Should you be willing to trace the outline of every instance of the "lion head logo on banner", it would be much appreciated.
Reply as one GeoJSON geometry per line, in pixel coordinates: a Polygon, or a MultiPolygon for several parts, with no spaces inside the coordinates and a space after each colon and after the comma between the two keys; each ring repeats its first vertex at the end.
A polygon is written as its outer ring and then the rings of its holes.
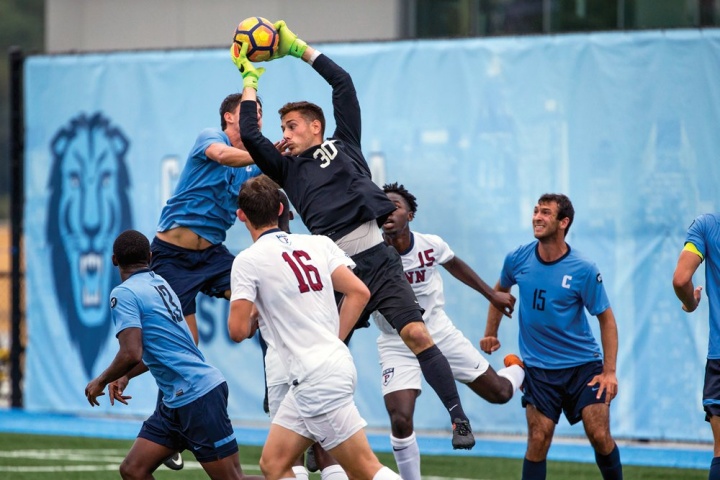
{"type": "Polygon", "coordinates": [[[47,239],[51,249],[55,288],[62,314],[67,324],[71,340],[80,352],[85,373],[90,377],[99,352],[106,340],[112,323],[108,306],[108,298],[111,290],[119,281],[119,276],[111,264],[112,244],[118,234],[131,227],[132,221],[128,194],[129,180],[124,159],[129,143],[125,135],[99,112],[89,117],[82,113],[71,120],[67,126],[59,130],[51,142],[53,163],[49,179],[50,201],[48,208],[47,239]]]}

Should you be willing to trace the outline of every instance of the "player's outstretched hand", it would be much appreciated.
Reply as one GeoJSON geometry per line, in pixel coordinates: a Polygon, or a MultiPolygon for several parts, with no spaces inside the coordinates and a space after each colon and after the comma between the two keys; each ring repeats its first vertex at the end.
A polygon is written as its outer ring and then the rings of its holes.
{"type": "Polygon", "coordinates": [[[297,37],[287,26],[284,20],[280,20],[274,23],[274,26],[278,33],[279,37],[279,45],[274,55],[270,58],[271,60],[284,57],[289,54],[300,59],[307,48],[307,43],[297,37]]]}
{"type": "Polygon", "coordinates": [[[131,399],[133,396],[127,396],[123,395],[124,390],[128,383],[127,377],[121,377],[121,378],[113,382],[108,385],[108,393],[110,401],[111,406],[113,406],[116,400],[121,403],[126,405],[128,404],[127,400],[131,399]]]}
{"type": "Polygon", "coordinates": [[[105,385],[96,378],[88,383],[85,389],[85,394],[87,399],[91,406],[98,406],[100,405],[97,399],[97,397],[104,395],[104,389],[105,385]]]}
{"type": "Polygon", "coordinates": [[[265,70],[264,68],[255,68],[254,66],[247,57],[248,44],[244,42],[241,48],[236,42],[233,42],[230,49],[231,58],[233,62],[239,70],[243,78],[243,86],[253,88],[256,90],[258,89],[258,80],[265,70]]]}
{"type": "Polygon", "coordinates": [[[482,351],[488,354],[492,354],[492,353],[500,348],[501,344],[497,337],[493,336],[486,336],[480,340],[479,344],[482,351]]]}

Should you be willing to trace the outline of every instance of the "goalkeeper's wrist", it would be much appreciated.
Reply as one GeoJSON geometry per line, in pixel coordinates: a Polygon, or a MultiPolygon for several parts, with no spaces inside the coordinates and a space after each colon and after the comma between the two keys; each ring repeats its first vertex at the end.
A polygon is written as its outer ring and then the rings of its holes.
{"type": "Polygon", "coordinates": [[[306,42],[298,38],[296,38],[291,45],[288,52],[291,55],[298,58],[302,58],[303,53],[304,53],[308,46],[306,42]]]}
{"type": "Polygon", "coordinates": [[[252,88],[257,91],[258,89],[258,77],[252,75],[248,75],[244,77],[243,78],[243,87],[248,88],[252,88]]]}

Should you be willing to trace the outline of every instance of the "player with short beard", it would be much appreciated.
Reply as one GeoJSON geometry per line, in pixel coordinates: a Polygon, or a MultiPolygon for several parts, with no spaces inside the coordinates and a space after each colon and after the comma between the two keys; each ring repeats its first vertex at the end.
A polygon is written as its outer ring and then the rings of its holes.
{"type": "MultiPolygon", "coordinates": [[[[569,198],[562,194],[544,194],[539,198],[532,217],[535,241],[519,247],[507,255],[495,291],[508,292],[515,283],[519,288],[519,349],[526,368],[523,399],[528,427],[528,443],[523,465],[522,480],[542,480],[546,479],[547,457],[557,422],[563,412],[571,425],[582,421],[587,436],[595,452],[596,462],[605,480],[621,480],[623,476],[619,450],[610,432],[610,404],[618,390],[616,371],[618,344],[617,324],[597,266],[568,245],[565,238],[574,218],[574,208],[569,198]],[[595,339],[585,313],[585,309],[599,320],[602,350],[595,339]]],[[[482,350],[489,354],[501,347],[497,336],[502,314],[492,306],[488,312],[485,336],[480,343],[482,350]]]]}
{"type": "Polygon", "coordinates": [[[353,259],[356,265],[355,272],[369,288],[372,296],[358,324],[365,325],[371,312],[379,310],[417,357],[425,378],[444,404],[453,426],[452,446],[457,449],[471,449],[475,443],[469,420],[463,409],[448,361],[433,341],[422,319],[422,311],[405,277],[399,256],[393,247],[385,245],[379,227],[395,208],[381,189],[373,183],[369,168],[361,150],[361,114],[355,87],[349,74],[329,58],[308,45],[289,30],[282,20],[275,24],[280,36],[280,45],[274,59],[290,54],[308,63],[331,85],[334,113],[337,127],[332,137],[324,141],[325,118],[321,107],[308,102],[295,102],[287,104],[280,109],[283,138],[278,147],[286,150],[284,155],[277,151],[272,142],[263,136],[252,113],[256,108],[258,81],[265,69],[256,69],[245,56],[246,45],[241,49],[233,43],[230,54],[243,76],[244,87],[241,108],[241,126],[244,144],[261,170],[283,188],[311,234],[328,236],[353,259]]]}

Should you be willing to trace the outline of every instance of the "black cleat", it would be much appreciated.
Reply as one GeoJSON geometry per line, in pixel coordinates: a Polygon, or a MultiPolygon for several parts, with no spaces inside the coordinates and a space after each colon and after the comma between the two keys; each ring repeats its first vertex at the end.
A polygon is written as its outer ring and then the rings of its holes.
{"type": "Polygon", "coordinates": [[[317,472],[319,469],[315,457],[313,446],[310,446],[306,452],[306,467],[309,472],[317,472]]]}
{"type": "Polygon", "coordinates": [[[469,450],[473,448],[475,444],[475,440],[472,431],[469,420],[461,420],[456,418],[453,422],[453,434],[452,441],[453,449],[462,449],[469,450]]]}
{"type": "Polygon", "coordinates": [[[163,463],[166,467],[172,470],[181,470],[184,466],[184,462],[182,457],[179,452],[175,452],[164,460],[163,463]]]}

